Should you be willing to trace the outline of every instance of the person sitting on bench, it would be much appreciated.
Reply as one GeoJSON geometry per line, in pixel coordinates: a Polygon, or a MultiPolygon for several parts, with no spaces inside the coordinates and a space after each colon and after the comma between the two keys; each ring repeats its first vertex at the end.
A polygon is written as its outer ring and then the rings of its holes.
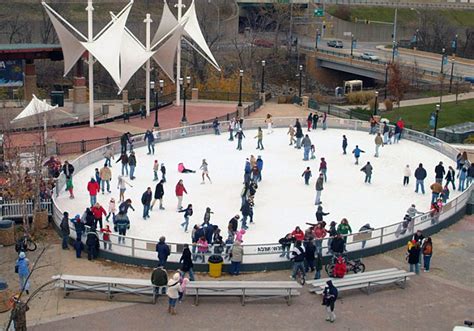
{"type": "Polygon", "coordinates": [[[195,173],[196,171],[188,169],[185,168],[184,163],[183,164],[182,162],[178,164],[178,172],[183,173],[195,173]]]}

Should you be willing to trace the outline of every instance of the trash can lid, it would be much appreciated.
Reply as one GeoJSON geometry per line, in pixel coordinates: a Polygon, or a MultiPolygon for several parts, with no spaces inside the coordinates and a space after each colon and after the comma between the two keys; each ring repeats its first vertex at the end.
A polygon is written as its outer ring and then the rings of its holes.
{"type": "Polygon", "coordinates": [[[3,290],[4,290],[8,289],[8,285],[6,281],[6,280],[0,278],[0,291],[3,290]]]}
{"type": "Polygon", "coordinates": [[[222,263],[223,261],[223,260],[222,256],[218,255],[211,255],[208,260],[209,263],[222,263]]]}

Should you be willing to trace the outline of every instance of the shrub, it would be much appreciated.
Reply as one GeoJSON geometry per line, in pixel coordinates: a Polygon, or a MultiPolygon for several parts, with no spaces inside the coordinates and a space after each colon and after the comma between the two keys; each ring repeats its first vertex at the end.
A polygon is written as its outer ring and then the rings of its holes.
{"type": "Polygon", "coordinates": [[[345,5],[338,5],[333,15],[334,16],[342,20],[349,21],[351,20],[351,10],[349,6],[345,5]]]}
{"type": "Polygon", "coordinates": [[[368,104],[369,101],[374,98],[374,92],[372,91],[358,91],[360,92],[355,92],[349,93],[346,95],[348,103],[354,105],[364,105],[368,104]]]}
{"type": "Polygon", "coordinates": [[[393,109],[393,102],[389,99],[385,99],[383,103],[384,103],[386,111],[392,111],[393,109]]]}

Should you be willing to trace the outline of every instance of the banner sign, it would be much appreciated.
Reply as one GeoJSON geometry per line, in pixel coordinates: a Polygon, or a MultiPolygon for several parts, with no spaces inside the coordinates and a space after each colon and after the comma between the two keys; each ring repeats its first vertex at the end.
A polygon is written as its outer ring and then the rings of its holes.
{"type": "Polygon", "coordinates": [[[9,60],[7,61],[0,61],[0,87],[19,87],[23,86],[23,79],[22,60],[9,60]]]}

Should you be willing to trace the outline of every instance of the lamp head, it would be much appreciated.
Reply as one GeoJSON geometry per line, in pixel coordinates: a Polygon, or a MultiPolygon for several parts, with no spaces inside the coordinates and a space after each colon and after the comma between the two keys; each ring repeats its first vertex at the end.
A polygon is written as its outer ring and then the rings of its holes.
{"type": "Polygon", "coordinates": [[[164,80],[159,80],[159,87],[162,89],[164,86],[164,80]]]}
{"type": "Polygon", "coordinates": [[[191,77],[189,76],[187,76],[186,79],[187,84],[190,85],[191,81],[191,77]]]}
{"type": "Polygon", "coordinates": [[[300,65],[299,68],[300,71],[304,70],[303,69],[303,65],[300,65]]]}
{"type": "Polygon", "coordinates": [[[266,63],[265,60],[262,60],[261,63],[263,67],[264,67],[266,63]]]}
{"type": "Polygon", "coordinates": [[[179,78],[179,85],[182,86],[183,84],[183,78],[179,78]]]}
{"type": "Polygon", "coordinates": [[[154,90],[155,88],[155,82],[154,81],[150,81],[150,89],[154,90]]]}
{"type": "Polygon", "coordinates": [[[242,77],[243,77],[244,70],[243,72],[242,68],[240,71],[239,69],[239,76],[242,77]]]}

